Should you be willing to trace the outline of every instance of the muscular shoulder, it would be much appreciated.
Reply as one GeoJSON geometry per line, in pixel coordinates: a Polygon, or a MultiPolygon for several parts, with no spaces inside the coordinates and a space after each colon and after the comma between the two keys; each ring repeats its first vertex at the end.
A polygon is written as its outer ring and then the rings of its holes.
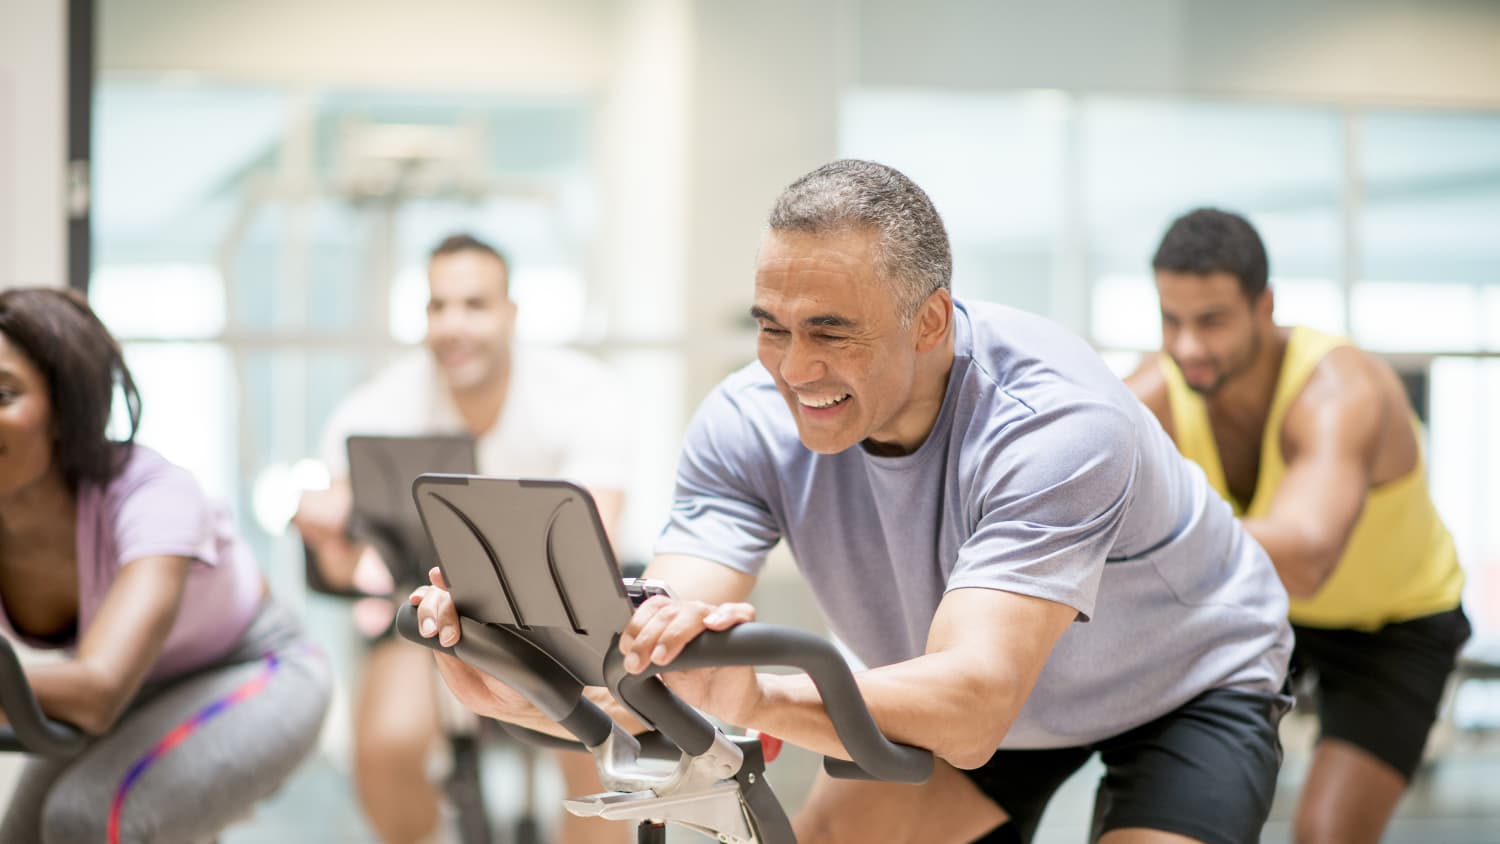
{"type": "Polygon", "coordinates": [[[1341,346],[1330,351],[1316,365],[1288,412],[1288,423],[1296,417],[1329,410],[1362,408],[1368,411],[1390,397],[1388,393],[1400,393],[1400,384],[1386,364],[1371,354],[1353,346],[1341,346]]]}
{"type": "Polygon", "coordinates": [[[1171,433],[1171,414],[1167,380],[1162,370],[1158,355],[1149,353],[1144,356],[1135,370],[1125,378],[1125,382],[1131,391],[1152,413],[1167,431],[1171,433]]]}
{"type": "Polygon", "coordinates": [[[1407,406],[1399,380],[1389,366],[1375,356],[1353,346],[1342,346],[1332,350],[1320,360],[1287,411],[1282,432],[1289,458],[1303,449],[1339,442],[1374,455],[1381,431],[1391,429],[1386,423],[1395,414],[1391,411],[1407,406]]]}

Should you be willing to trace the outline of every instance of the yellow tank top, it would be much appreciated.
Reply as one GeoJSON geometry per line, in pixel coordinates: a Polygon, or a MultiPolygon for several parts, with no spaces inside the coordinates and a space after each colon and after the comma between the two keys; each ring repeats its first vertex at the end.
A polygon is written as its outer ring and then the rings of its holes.
{"type": "MultiPolygon", "coordinates": [[[[1418,463],[1408,475],[1370,490],[1364,508],[1335,571],[1314,597],[1290,600],[1290,618],[1294,623],[1313,627],[1375,630],[1387,624],[1453,609],[1459,602],[1464,580],[1452,538],[1436,511],[1427,486],[1425,458],[1419,451],[1418,463]]],[[[1164,353],[1159,360],[1166,380],[1175,442],[1184,455],[1201,466],[1211,484],[1240,516],[1265,517],[1286,470],[1280,434],[1288,410],[1323,357],[1349,341],[1298,326],[1291,331],[1263,437],[1254,497],[1245,508],[1230,494],[1203,398],[1188,387],[1175,363],[1164,353]]],[[[1412,418],[1420,450],[1421,434],[1418,421],[1412,418]]]]}

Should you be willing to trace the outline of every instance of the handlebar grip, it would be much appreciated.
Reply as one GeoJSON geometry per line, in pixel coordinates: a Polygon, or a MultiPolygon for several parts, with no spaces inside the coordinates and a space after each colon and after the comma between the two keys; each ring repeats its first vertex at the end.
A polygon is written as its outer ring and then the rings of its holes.
{"type": "Polygon", "coordinates": [[[562,667],[531,643],[504,630],[460,617],[460,640],[454,647],[443,647],[436,637],[424,637],[419,633],[416,606],[404,602],[397,610],[396,628],[402,637],[419,645],[453,656],[503,682],[520,694],[547,717],[564,727],[588,747],[597,747],[608,738],[614,726],[608,715],[583,695],[583,685],[562,667]]]}
{"type": "Polygon", "coordinates": [[[9,729],[0,729],[0,749],[46,755],[62,755],[81,748],[87,738],[82,732],[66,724],[50,719],[41,711],[18,658],[9,640],[0,636],[0,706],[10,723],[9,729]]]}
{"type": "Polygon", "coordinates": [[[453,648],[441,645],[437,637],[425,637],[420,634],[416,606],[407,601],[403,601],[397,609],[395,620],[395,626],[398,633],[407,640],[418,645],[453,656],[457,656],[453,648]]]}
{"type": "Polygon", "coordinates": [[[623,655],[612,651],[605,673],[618,697],[651,721],[671,739],[689,753],[702,752],[712,740],[713,728],[701,715],[677,699],[654,676],[665,671],[735,665],[777,665],[797,668],[807,673],[817,687],[839,737],[853,759],[853,763],[829,759],[828,772],[836,776],[870,778],[895,782],[920,783],[929,779],[934,761],[930,751],[892,742],[881,733],[868,710],[844,658],[830,642],[803,630],[760,623],[746,623],[721,632],[706,631],[690,642],[669,666],[650,665],[643,673],[632,675],[623,671],[623,655]]]}

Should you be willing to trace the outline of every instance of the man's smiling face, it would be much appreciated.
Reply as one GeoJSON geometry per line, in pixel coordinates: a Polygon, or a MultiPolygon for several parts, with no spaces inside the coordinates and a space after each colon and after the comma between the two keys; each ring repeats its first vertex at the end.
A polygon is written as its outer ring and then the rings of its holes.
{"type": "Polygon", "coordinates": [[[773,231],[767,235],[757,260],[755,299],[751,313],[759,326],[758,355],[790,407],[803,445],[824,454],[836,453],[867,440],[903,451],[913,447],[907,434],[919,428],[924,438],[932,421],[912,418],[930,410],[915,403],[919,341],[917,322],[906,325],[894,285],[877,275],[877,235],[870,229],[854,228],[828,233],[773,231]]]}

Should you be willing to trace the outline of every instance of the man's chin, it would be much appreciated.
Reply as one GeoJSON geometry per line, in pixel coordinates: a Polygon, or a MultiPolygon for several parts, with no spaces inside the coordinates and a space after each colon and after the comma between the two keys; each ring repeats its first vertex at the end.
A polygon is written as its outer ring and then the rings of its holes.
{"type": "Polygon", "coordinates": [[[1223,385],[1223,379],[1218,379],[1210,383],[1201,385],[1188,382],[1187,385],[1193,392],[1205,398],[1210,397],[1217,393],[1223,385]]]}
{"type": "Polygon", "coordinates": [[[799,441],[809,450],[820,454],[831,455],[843,452],[855,444],[846,437],[834,435],[824,432],[810,430],[806,425],[798,424],[799,441]]]}
{"type": "Polygon", "coordinates": [[[489,381],[487,372],[483,367],[467,366],[457,366],[443,370],[444,378],[451,389],[457,392],[466,392],[476,390],[484,386],[489,381]]]}

